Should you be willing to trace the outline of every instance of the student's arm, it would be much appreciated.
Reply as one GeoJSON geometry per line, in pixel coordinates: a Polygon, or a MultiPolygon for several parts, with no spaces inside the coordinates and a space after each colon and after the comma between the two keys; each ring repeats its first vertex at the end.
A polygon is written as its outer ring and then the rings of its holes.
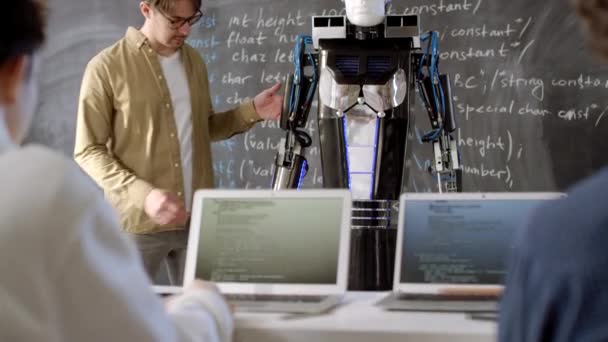
{"type": "MultiPolygon", "coordinates": [[[[150,284],[141,264],[140,259],[132,243],[120,230],[114,212],[99,194],[86,203],[81,203],[81,207],[68,224],[73,225],[72,234],[66,237],[66,248],[57,264],[62,266],[55,279],[56,289],[55,299],[57,311],[53,319],[57,319],[63,333],[63,340],[77,341],[231,341],[233,323],[229,308],[217,292],[206,289],[191,291],[174,299],[168,311],[157,296],[151,292],[150,284]]],[[[77,191],[80,183],[71,186],[77,191]]]]}

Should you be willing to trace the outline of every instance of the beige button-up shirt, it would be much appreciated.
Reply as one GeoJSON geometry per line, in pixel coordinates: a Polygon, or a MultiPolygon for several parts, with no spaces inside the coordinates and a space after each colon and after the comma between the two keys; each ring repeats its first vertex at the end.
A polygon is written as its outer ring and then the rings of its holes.
{"type": "MultiPolygon", "coordinates": [[[[134,233],[149,233],[182,228],[173,226],[157,226],[143,211],[146,196],[154,188],[166,189],[180,196],[184,195],[183,173],[181,168],[180,147],[170,94],[156,53],[150,46],[145,36],[135,28],[129,28],[125,37],[93,58],[86,67],[79,98],[74,157],[76,161],[103,189],[109,202],[118,210],[123,230],[134,233]]],[[[233,110],[215,114],[211,103],[206,66],[200,55],[191,47],[186,44],[181,48],[181,57],[186,71],[191,98],[193,131],[192,135],[192,189],[213,188],[214,180],[210,142],[227,138],[248,129],[260,119],[251,101],[233,110]]]]}

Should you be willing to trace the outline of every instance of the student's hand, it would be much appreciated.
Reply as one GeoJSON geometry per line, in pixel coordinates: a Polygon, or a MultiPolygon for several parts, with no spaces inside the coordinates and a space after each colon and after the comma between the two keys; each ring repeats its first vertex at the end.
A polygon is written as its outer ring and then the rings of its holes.
{"type": "MultiPolygon", "coordinates": [[[[213,292],[217,294],[226,302],[219,289],[214,283],[200,280],[196,279],[191,282],[186,286],[184,288],[183,294],[186,294],[202,290],[213,292]]],[[[170,310],[172,305],[173,301],[177,296],[171,296],[165,300],[165,306],[167,310],[170,310]]],[[[230,309],[233,314],[234,312],[234,307],[227,304],[230,309]]]]}
{"type": "Polygon", "coordinates": [[[235,311],[235,308],[233,304],[227,303],[225,299],[222,295],[218,287],[213,282],[209,282],[197,279],[193,280],[188,286],[185,287],[185,293],[188,293],[188,291],[192,291],[201,290],[199,289],[215,292],[220,295],[221,298],[225,301],[233,314],[235,311]]]}
{"type": "Polygon", "coordinates": [[[160,225],[183,225],[187,222],[188,216],[184,203],[179,197],[172,193],[161,189],[153,189],[146,197],[144,205],[144,209],[147,215],[156,223],[160,225]]]}
{"type": "Polygon", "coordinates": [[[189,291],[202,290],[206,290],[218,293],[219,295],[220,291],[219,288],[212,282],[204,281],[199,279],[195,279],[186,286],[184,288],[184,293],[187,293],[189,291]]]}
{"type": "Polygon", "coordinates": [[[254,99],[254,106],[258,115],[265,120],[278,120],[280,116],[282,108],[283,97],[277,93],[281,86],[281,83],[276,83],[275,85],[263,91],[257,95],[254,99]]]}

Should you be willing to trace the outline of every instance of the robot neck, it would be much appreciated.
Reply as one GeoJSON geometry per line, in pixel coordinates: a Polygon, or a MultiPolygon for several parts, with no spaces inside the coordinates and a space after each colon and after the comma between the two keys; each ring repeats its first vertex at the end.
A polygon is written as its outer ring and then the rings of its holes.
{"type": "Polygon", "coordinates": [[[347,37],[352,37],[358,40],[372,40],[379,39],[383,38],[384,34],[384,24],[380,24],[375,26],[368,27],[358,26],[351,23],[347,19],[347,27],[346,29],[347,33],[347,37]]]}

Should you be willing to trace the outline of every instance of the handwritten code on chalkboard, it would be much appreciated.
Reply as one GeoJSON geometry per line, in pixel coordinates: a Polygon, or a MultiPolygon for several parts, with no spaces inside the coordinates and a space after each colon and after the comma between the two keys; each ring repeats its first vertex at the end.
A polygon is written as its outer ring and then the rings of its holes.
{"type": "MultiPolygon", "coordinates": [[[[479,0],[410,0],[392,2],[389,14],[419,14],[422,31],[437,30],[440,37],[440,69],[452,76],[455,107],[459,126],[456,134],[462,154],[465,191],[538,191],[563,190],[608,163],[608,69],[587,51],[578,20],[567,0],[546,2],[479,0]]],[[[293,69],[293,44],[297,34],[311,34],[311,15],[344,15],[343,2],[335,0],[326,1],[211,0],[204,2],[205,17],[194,26],[187,42],[198,50],[207,62],[214,108],[220,112],[253,97],[261,90],[283,80],[293,69]]],[[[49,145],[72,154],[77,96],[84,65],[97,52],[123,36],[128,25],[137,26],[142,22],[136,2],[117,0],[104,1],[56,0],[51,5],[50,40],[43,54],[45,62],[42,72],[42,96],[34,128],[29,139],[49,145]]],[[[216,185],[221,188],[266,188],[270,186],[273,159],[283,133],[274,122],[265,122],[244,134],[213,145],[216,185]]],[[[418,100],[413,109],[413,123],[410,136],[412,152],[407,164],[410,170],[407,191],[434,191],[435,179],[427,172],[431,158],[431,147],[419,139],[430,127],[421,104],[418,100]]],[[[302,185],[308,189],[323,186],[316,123],[312,114],[306,129],[316,141],[308,151],[310,170],[302,185]]],[[[310,113],[316,113],[316,104],[310,113]]]]}

